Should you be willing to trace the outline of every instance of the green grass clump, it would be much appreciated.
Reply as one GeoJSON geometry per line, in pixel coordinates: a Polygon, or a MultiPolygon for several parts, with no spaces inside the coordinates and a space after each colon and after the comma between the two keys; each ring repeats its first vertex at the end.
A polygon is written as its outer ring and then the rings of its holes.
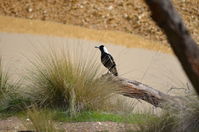
{"type": "Polygon", "coordinates": [[[62,50],[57,52],[50,50],[47,55],[38,55],[36,59],[32,61],[34,68],[30,73],[29,78],[30,86],[33,91],[31,91],[31,96],[34,101],[40,106],[49,107],[54,107],[63,108],[69,111],[73,116],[77,112],[84,110],[101,110],[108,109],[109,105],[107,103],[112,95],[114,94],[117,88],[116,84],[115,84],[110,80],[108,81],[104,79],[99,79],[100,72],[100,68],[95,59],[86,59],[80,55],[79,56],[71,50],[62,50]]]}
{"type": "Polygon", "coordinates": [[[4,68],[2,64],[2,60],[0,57],[0,114],[1,118],[3,115],[1,114],[5,114],[6,116],[14,114],[14,113],[19,111],[25,108],[27,103],[29,102],[29,100],[22,96],[21,93],[18,92],[21,85],[20,81],[12,81],[8,73],[4,68]]]}
{"type": "Polygon", "coordinates": [[[40,131],[51,132],[58,132],[63,131],[62,127],[58,125],[58,122],[104,122],[110,121],[113,122],[122,123],[126,123],[141,124],[145,123],[149,120],[153,120],[157,118],[156,117],[151,115],[145,114],[133,114],[129,116],[128,117],[116,114],[106,113],[99,112],[93,111],[79,112],[76,117],[71,117],[69,113],[58,110],[46,109],[42,109],[34,108],[29,110],[28,110],[26,114],[20,116],[24,119],[24,124],[28,130],[40,131]],[[56,123],[57,121],[57,125],[56,123]]]}
{"type": "Polygon", "coordinates": [[[67,116],[67,114],[65,113],[57,113],[54,117],[54,119],[58,121],[69,122],[103,122],[108,121],[122,123],[133,123],[137,124],[146,123],[147,120],[151,120],[155,118],[155,116],[144,114],[131,114],[127,116],[116,114],[109,113],[105,113],[93,111],[85,111],[87,112],[82,112],[77,114],[77,116],[73,117],[67,116]]]}
{"type": "Polygon", "coordinates": [[[27,113],[19,114],[18,115],[23,118],[26,117],[26,118],[30,118],[30,112],[38,113],[38,112],[43,114],[45,115],[49,115],[49,116],[52,121],[59,122],[104,122],[108,121],[122,123],[126,123],[141,124],[145,123],[149,121],[157,119],[157,117],[153,115],[149,114],[129,114],[128,116],[116,114],[110,113],[101,112],[93,111],[85,111],[77,113],[78,114],[74,117],[71,117],[69,112],[66,112],[62,110],[56,109],[57,110],[47,109],[37,109],[33,108],[35,109],[29,109],[27,113]]]}

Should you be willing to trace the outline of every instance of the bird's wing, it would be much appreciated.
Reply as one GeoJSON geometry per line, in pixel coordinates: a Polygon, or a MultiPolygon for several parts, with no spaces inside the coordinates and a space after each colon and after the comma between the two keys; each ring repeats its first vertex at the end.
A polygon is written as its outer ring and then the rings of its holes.
{"type": "Polygon", "coordinates": [[[118,76],[118,73],[116,68],[116,64],[112,56],[109,54],[108,56],[111,61],[112,65],[113,64],[110,69],[109,69],[111,73],[112,73],[116,76],[118,76]]]}
{"type": "Polygon", "coordinates": [[[109,54],[108,56],[111,61],[112,64],[115,65],[116,65],[116,64],[112,56],[109,54]]]}

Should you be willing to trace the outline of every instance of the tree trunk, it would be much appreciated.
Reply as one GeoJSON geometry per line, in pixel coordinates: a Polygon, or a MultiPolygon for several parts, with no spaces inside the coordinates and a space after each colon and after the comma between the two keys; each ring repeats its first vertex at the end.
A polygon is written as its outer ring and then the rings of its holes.
{"type": "Polygon", "coordinates": [[[183,68],[191,82],[195,89],[198,95],[199,95],[199,50],[198,46],[189,33],[182,20],[172,5],[171,1],[169,0],[145,0],[145,1],[149,7],[152,13],[152,17],[153,19],[160,28],[164,31],[171,46],[175,54],[178,58],[183,68]]]}

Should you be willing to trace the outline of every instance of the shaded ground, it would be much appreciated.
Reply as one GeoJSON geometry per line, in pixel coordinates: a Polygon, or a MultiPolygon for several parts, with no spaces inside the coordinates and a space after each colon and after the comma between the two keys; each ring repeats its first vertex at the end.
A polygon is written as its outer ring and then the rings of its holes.
{"type": "MultiPolygon", "coordinates": [[[[77,25],[90,28],[98,29],[102,29],[122,31],[129,33],[138,34],[152,40],[159,40],[164,43],[166,43],[165,37],[161,31],[154,23],[151,19],[148,9],[143,0],[89,0],[83,0],[85,1],[77,0],[22,0],[18,1],[8,0],[0,0],[0,15],[12,16],[17,17],[32,19],[38,19],[48,21],[53,21],[66,24],[70,24],[77,25]]],[[[188,27],[194,38],[199,42],[199,0],[174,0],[175,5],[177,9],[182,15],[188,27]]]]}

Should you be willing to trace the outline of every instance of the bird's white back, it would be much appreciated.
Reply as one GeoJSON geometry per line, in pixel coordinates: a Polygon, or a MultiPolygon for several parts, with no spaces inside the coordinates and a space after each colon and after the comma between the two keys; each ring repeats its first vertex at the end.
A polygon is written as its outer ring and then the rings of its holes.
{"type": "Polygon", "coordinates": [[[103,48],[104,52],[109,54],[109,53],[106,47],[104,46],[103,48]]]}

